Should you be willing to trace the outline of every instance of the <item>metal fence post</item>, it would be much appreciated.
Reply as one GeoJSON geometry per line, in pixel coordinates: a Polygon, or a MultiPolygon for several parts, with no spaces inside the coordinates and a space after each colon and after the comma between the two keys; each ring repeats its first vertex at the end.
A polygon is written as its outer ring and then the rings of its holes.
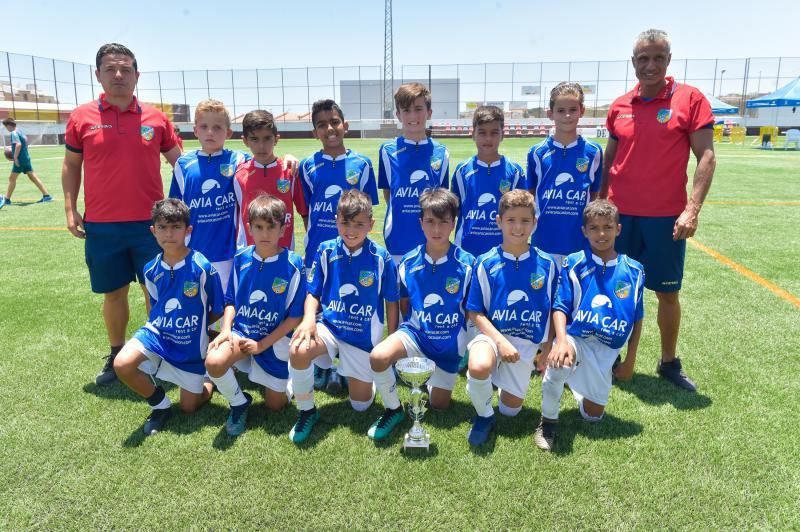
{"type": "Polygon", "coordinates": [[[58,83],[55,65],[55,59],[51,59],[52,63],[53,73],[54,90],[56,103],[56,122],[59,123],[61,122],[60,117],[60,112],[59,101],[60,101],[58,93],[58,83]]]}
{"type": "Polygon", "coordinates": [[[10,56],[8,52],[6,52],[6,59],[8,75],[9,84],[9,88],[11,96],[12,111],[15,119],[18,117],[16,112],[14,91],[11,71],[10,66],[10,56]]]}
{"type": "Polygon", "coordinates": [[[36,70],[34,57],[30,56],[31,58],[32,72],[34,91],[34,101],[36,109],[36,117],[37,121],[41,120],[40,116],[39,107],[39,96],[38,85],[36,77],[36,70]]]}

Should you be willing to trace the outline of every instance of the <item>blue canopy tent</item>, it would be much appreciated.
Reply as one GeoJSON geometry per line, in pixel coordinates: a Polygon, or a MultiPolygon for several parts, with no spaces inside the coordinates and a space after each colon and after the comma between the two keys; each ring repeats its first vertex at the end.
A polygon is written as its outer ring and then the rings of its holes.
{"type": "Polygon", "coordinates": [[[765,95],[746,102],[746,108],[779,107],[794,107],[800,105],[800,76],[783,87],[770,94],[765,95]]]}
{"type": "Polygon", "coordinates": [[[709,94],[705,95],[709,102],[712,108],[712,113],[715,115],[736,115],[739,111],[738,107],[728,104],[717,98],[709,94]]]}

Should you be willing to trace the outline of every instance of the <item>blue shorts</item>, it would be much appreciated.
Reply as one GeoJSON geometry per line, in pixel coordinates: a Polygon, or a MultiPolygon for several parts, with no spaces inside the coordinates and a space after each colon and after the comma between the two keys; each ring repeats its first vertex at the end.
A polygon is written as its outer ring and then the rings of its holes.
{"type": "Polygon", "coordinates": [[[32,163],[30,159],[20,158],[19,161],[20,165],[17,165],[12,162],[12,168],[11,173],[27,173],[33,171],[32,163]]]}
{"type": "Polygon", "coordinates": [[[678,216],[656,217],[647,217],[627,215],[620,215],[621,233],[616,240],[615,247],[618,253],[625,254],[643,264],[645,271],[645,287],[656,292],[676,292],[681,289],[684,267],[686,240],[673,241],[673,228],[678,216]]]}
{"type": "Polygon", "coordinates": [[[85,258],[89,271],[92,291],[96,293],[108,293],[123,287],[138,279],[139,283],[144,283],[143,267],[157,255],[161,250],[150,230],[150,221],[140,222],[120,222],[102,223],[86,222],[84,225],[86,233],[85,248],[85,258]]]}

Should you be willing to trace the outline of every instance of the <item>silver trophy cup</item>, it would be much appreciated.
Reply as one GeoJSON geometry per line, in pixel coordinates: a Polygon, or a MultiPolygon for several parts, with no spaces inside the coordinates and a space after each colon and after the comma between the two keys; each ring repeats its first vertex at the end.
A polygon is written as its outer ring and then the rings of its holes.
{"type": "Polygon", "coordinates": [[[420,422],[427,409],[425,405],[426,401],[425,393],[420,388],[429,380],[435,369],[435,363],[430,359],[419,357],[403,358],[396,363],[395,367],[400,378],[411,387],[410,398],[407,412],[413,421],[413,425],[404,438],[403,448],[422,448],[429,449],[430,435],[422,426],[420,422]]]}

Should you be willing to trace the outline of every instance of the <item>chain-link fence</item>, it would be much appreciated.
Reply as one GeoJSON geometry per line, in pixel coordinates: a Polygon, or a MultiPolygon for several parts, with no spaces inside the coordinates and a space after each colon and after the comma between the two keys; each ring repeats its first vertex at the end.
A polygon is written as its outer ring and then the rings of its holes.
{"type": "MultiPolygon", "coordinates": [[[[267,109],[281,122],[302,124],[307,129],[311,104],[319,98],[335,98],[351,121],[379,121],[392,115],[393,110],[384,108],[382,66],[352,66],[257,69],[202,70],[141,72],[137,90],[139,100],[159,105],[175,122],[191,122],[196,103],[206,98],[215,98],[224,102],[237,123],[248,110],[267,109]]],[[[488,103],[502,107],[510,119],[529,120],[544,119],[551,88],[561,81],[576,81],[583,85],[586,95],[587,118],[604,118],[608,106],[616,97],[631,89],[637,83],[630,61],[596,61],[430,65],[404,65],[396,69],[394,85],[411,80],[424,82],[432,88],[434,121],[467,121],[476,105],[488,103]]],[[[95,99],[102,90],[95,78],[92,65],[0,52],[0,117],[12,116],[19,120],[64,123],[75,105],[95,99]]],[[[669,75],[739,108],[739,114],[753,116],[756,111],[744,109],[745,100],[774,91],[800,75],[800,56],[732,59],[676,59],[670,64],[669,75]]]]}

